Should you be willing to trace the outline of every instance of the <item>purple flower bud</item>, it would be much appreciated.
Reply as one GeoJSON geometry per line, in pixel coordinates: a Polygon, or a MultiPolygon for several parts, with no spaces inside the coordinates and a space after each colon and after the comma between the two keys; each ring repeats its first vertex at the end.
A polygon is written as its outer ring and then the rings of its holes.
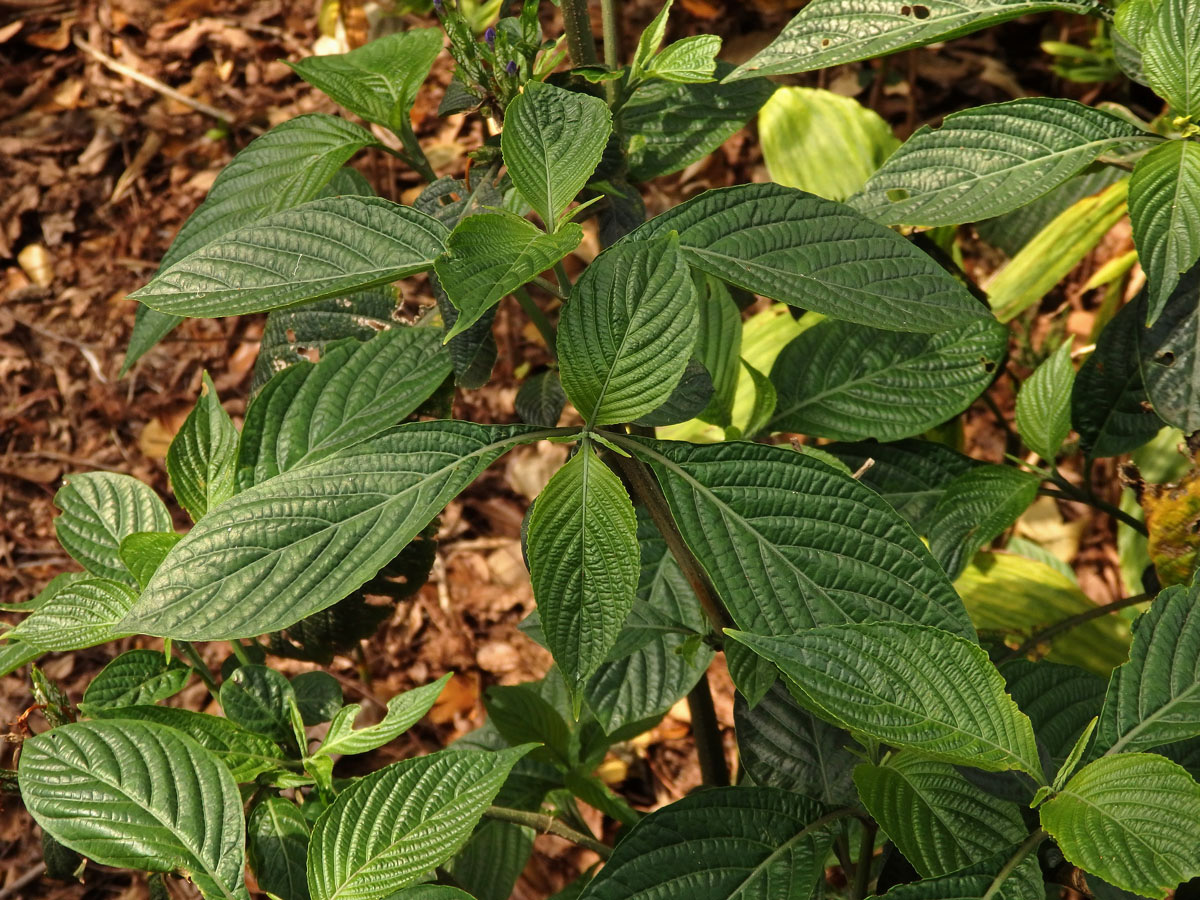
{"type": "Polygon", "coordinates": [[[489,26],[484,33],[484,38],[490,48],[494,49],[496,37],[496,32],[495,28],[489,26]]]}
{"type": "Polygon", "coordinates": [[[518,69],[516,61],[509,61],[506,67],[506,71],[509,76],[516,76],[518,69]]]}

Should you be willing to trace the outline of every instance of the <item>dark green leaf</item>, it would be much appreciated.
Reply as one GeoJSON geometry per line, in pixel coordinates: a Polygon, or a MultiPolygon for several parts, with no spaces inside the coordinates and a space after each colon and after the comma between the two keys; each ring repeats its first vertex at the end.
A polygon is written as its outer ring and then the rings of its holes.
{"type": "Polygon", "coordinates": [[[343,697],[341,686],[337,679],[325,672],[317,670],[298,674],[290,680],[303,722],[307,727],[329,721],[342,709],[343,697]]]}
{"type": "Polygon", "coordinates": [[[1021,658],[1004,664],[1000,670],[1006,681],[1007,691],[1021,709],[1029,716],[1039,742],[1046,748],[1055,767],[1060,766],[1086,724],[1101,711],[1106,685],[1101,678],[1083,669],[1045,661],[1033,662],[1021,658]]]}
{"type": "Polygon", "coordinates": [[[1195,82],[1200,74],[1200,10],[1189,0],[1132,0],[1120,8],[1116,17],[1116,30],[1140,55],[1140,76],[1148,86],[1169,103],[1175,115],[1195,119],[1200,118],[1200,90],[1195,82]]]}
{"type": "Polygon", "coordinates": [[[284,900],[308,900],[309,895],[306,877],[306,860],[309,838],[309,826],[303,814],[295,804],[279,796],[268,796],[256,805],[250,815],[247,827],[247,850],[250,865],[260,889],[284,900]]]}
{"type": "MultiPolygon", "coordinates": [[[[1200,216],[1200,144],[1182,140],[1172,140],[1153,149],[1136,163],[1129,185],[1129,210],[1140,261],[1147,275],[1148,321],[1153,323],[1170,297],[1182,274],[1191,269],[1200,257],[1200,235],[1191,226],[1200,216]]],[[[1200,17],[1197,17],[1197,39],[1200,43],[1200,17]]],[[[1195,105],[1200,113],[1200,92],[1195,105]]]]}
{"type": "Polygon", "coordinates": [[[1200,430],[1200,265],[1182,278],[1163,311],[1151,328],[1139,329],[1139,364],[1148,395],[1155,411],[1165,423],[1180,428],[1186,435],[1200,430]]]}
{"type": "Polygon", "coordinates": [[[567,400],[557,370],[546,370],[529,377],[522,384],[515,399],[516,410],[523,421],[531,425],[546,427],[556,427],[567,400]]]}
{"type": "Polygon", "coordinates": [[[290,683],[281,673],[261,665],[240,666],[220,687],[220,706],[227,717],[247,731],[263,735],[276,742],[289,742],[295,739],[291,718],[291,708],[296,702],[295,693],[290,683]]]}
{"type": "Polygon", "coordinates": [[[1071,359],[1072,342],[1068,340],[1046,359],[1021,386],[1017,397],[1015,416],[1018,432],[1027,446],[1049,463],[1053,463],[1070,431],[1070,401],[1073,389],[1075,374],[1071,359]]]}

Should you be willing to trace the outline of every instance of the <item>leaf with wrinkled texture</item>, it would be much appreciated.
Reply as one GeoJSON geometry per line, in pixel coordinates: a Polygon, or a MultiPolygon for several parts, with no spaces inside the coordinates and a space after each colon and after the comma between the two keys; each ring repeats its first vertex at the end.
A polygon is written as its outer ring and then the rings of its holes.
{"type": "Polygon", "coordinates": [[[1041,822],[1070,862],[1116,886],[1145,897],[1164,898],[1182,882],[1200,874],[1200,787],[1182,767],[1155,754],[1129,753],[1097,759],[1076,774],[1061,792],[1040,807],[1041,822]]]}
{"type": "Polygon", "coordinates": [[[319,817],[312,831],[307,865],[309,889],[312,900],[378,900],[416,882],[455,853],[469,837],[477,821],[495,797],[512,767],[530,749],[530,745],[502,751],[447,750],[393,764],[361,779],[339,794],[336,801],[319,817]]]}
{"type": "Polygon", "coordinates": [[[289,742],[294,740],[291,709],[296,703],[295,693],[290,683],[281,673],[262,665],[247,665],[237,668],[221,685],[219,699],[223,711],[230,720],[250,732],[263,735],[276,742],[289,742]]]}
{"type": "Polygon", "coordinates": [[[191,669],[177,660],[165,657],[163,652],[149,649],[135,649],[122,654],[104,667],[90,682],[80,704],[80,710],[91,717],[98,709],[109,709],[142,704],[153,704],[179,693],[191,678],[191,669]]]}
{"type": "Polygon", "coordinates": [[[306,875],[306,860],[309,838],[309,825],[300,809],[292,802],[277,796],[268,796],[258,803],[251,812],[247,826],[247,852],[250,866],[261,889],[283,900],[308,900],[309,896],[306,875]]]}
{"type": "Polygon", "coordinates": [[[1200,119],[1200,87],[1196,84],[1200,71],[1200,9],[1190,0],[1130,0],[1120,7],[1115,18],[1116,31],[1140,54],[1140,79],[1171,105],[1174,115],[1200,119]]]}
{"type": "Polygon", "coordinates": [[[143,722],[94,721],[64,725],[23,742],[18,777],[23,803],[40,826],[63,844],[102,865],[165,872],[179,870],[186,873],[207,898],[245,898],[242,806],[235,782],[225,767],[201,746],[175,730],[143,722]]]}
{"type": "Polygon", "coordinates": [[[1138,329],[1139,338],[1138,359],[1143,380],[1151,403],[1158,416],[1167,424],[1180,428],[1186,435],[1200,430],[1200,265],[1183,277],[1152,327],[1138,329]]]}
{"type": "Polygon", "coordinates": [[[850,441],[871,438],[886,442],[918,435],[962,412],[988,387],[1007,350],[1007,328],[989,317],[931,335],[882,331],[849,322],[827,320],[810,327],[783,350],[770,373],[779,399],[768,429],[850,441]]]}
{"type": "Polygon", "coordinates": [[[1039,366],[1021,386],[1016,402],[1015,419],[1019,434],[1027,446],[1049,463],[1053,463],[1070,431],[1070,402],[1076,375],[1071,360],[1072,341],[1067,340],[1039,366]]]}
{"type": "Polygon", "coordinates": [[[122,562],[133,575],[139,588],[144,588],[171,549],[182,539],[182,535],[172,532],[136,532],[123,538],[117,551],[122,562]]]}
{"type": "Polygon", "coordinates": [[[682,378],[697,337],[697,295],[685,258],[673,236],[653,240],[623,241],[599,256],[575,285],[560,320],[557,340],[562,386],[587,423],[599,425],[631,421],[665,403],[682,378]]]}
{"type": "Polygon", "coordinates": [[[252,400],[245,418],[237,467],[239,488],[244,489],[284,472],[325,458],[398,424],[424,402],[451,373],[450,356],[441,348],[440,330],[426,327],[395,327],[364,342],[347,340],[326,347],[319,363],[301,362],[274,376],[252,400]]]}
{"type": "Polygon", "coordinates": [[[1041,779],[1042,774],[1031,723],[1004,691],[1004,681],[979,645],[932,627],[889,622],[816,628],[782,638],[728,631],[732,637],[774,662],[796,687],[796,699],[817,714],[849,730],[899,748],[915,750],[931,758],[990,771],[1021,770],[1041,779]]]}
{"type": "Polygon", "coordinates": [[[986,897],[990,900],[1044,900],[1046,889],[1036,853],[1028,853],[1011,870],[1008,866],[1016,848],[1012,847],[993,856],[986,861],[945,876],[898,885],[880,896],[889,900],[979,900],[986,897]]]}
{"type": "Polygon", "coordinates": [[[612,128],[610,113],[606,104],[598,98],[565,90],[536,80],[529,80],[519,95],[510,103],[505,113],[501,144],[504,161],[514,185],[547,225],[549,231],[554,231],[561,215],[584,187],[599,163],[612,128]]]}
{"type": "Polygon", "coordinates": [[[702,83],[712,81],[716,71],[716,54],[721,50],[721,37],[710,34],[701,34],[679,40],[662,49],[650,62],[647,76],[677,83],[702,83]]]}
{"type": "Polygon", "coordinates": [[[485,426],[456,422],[428,422],[400,426],[310,465],[296,468],[240,493],[194,527],[157,572],[121,626],[140,633],[166,635],[185,640],[210,640],[249,637],[281,629],[333,604],[370,579],[428,524],[456,494],[508,449],[532,432],[523,426],[485,426]]]}
{"type": "Polygon", "coordinates": [[[705,274],[693,273],[696,278],[697,290],[698,328],[694,354],[709,373],[714,393],[706,408],[699,414],[699,419],[727,427],[731,424],[738,379],[741,367],[739,355],[742,341],[742,327],[741,312],[725,284],[717,279],[705,274]]]}
{"type": "Polygon", "coordinates": [[[1038,740],[1046,749],[1055,767],[1062,765],[1083,728],[1100,712],[1106,688],[1105,681],[1092,673],[1077,667],[1057,664],[1043,660],[1036,662],[1024,659],[1016,659],[1003,664],[1000,670],[1006,681],[1006,689],[1021,710],[1029,716],[1038,740]]]}
{"type": "Polygon", "coordinates": [[[576,698],[582,683],[598,669],[611,649],[634,602],[639,574],[639,548],[636,536],[637,524],[633,506],[619,478],[602,462],[587,441],[552,478],[538,498],[529,517],[528,548],[530,575],[546,641],[576,698]]]}
{"type": "Polygon", "coordinates": [[[836,318],[887,330],[934,333],[987,316],[987,310],[942,268],[898,234],[861,216],[845,205],[774,184],[749,184],[710,190],[658,216],[632,233],[627,240],[648,240],[677,230],[682,251],[690,264],[743,289],[836,318]]]}
{"type": "Polygon", "coordinates": [[[725,787],[703,791],[686,797],[648,815],[622,839],[601,871],[584,890],[580,900],[666,900],[684,896],[697,900],[747,900],[752,897],[808,898],[817,890],[832,835],[815,823],[825,810],[819,804],[786,791],[761,787],[725,787]]]}
{"type": "MultiPolygon", "coordinates": [[[[1136,163],[1129,185],[1129,212],[1139,259],[1147,276],[1147,321],[1152,324],[1167,302],[1181,275],[1191,269],[1200,257],[1200,234],[1193,227],[1200,215],[1200,144],[1184,140],[1172,140],[1153,149],[1136,163]]],[[[1200,16],[1196,24],[1200,30],[1200,16]]],[[[1197,66],[1200,75],[1200,61],[1197,66]]]]}
{"type": "Polygon", "coordinates": [[[118,554],[123,538],[137,532],[166,532],[172,530],[172,520],[164,504],[149,486],[131,476],[105,472],[66,475],[63,487],[55,494],[54,503],[63,512],[55,521],[55,532],[59,542],[70,555],[92,574],[132,584],[134,580],[118,554]]]}
{"type": "Polygon", "coordinates": [[[566,395],[556,370],[549,369],[530,376],[521,385],[514,402],[516,410],[522,421],[528,424],[544,427],[553,427],[557,425],[566,403],[566,395]]]}
{"type": "Polygon", "coordinates": [[[1041,480],[1038,476],[1010,466],[987,465],[974,467],[955,478],[947,487],[937,506],[922,522],[922,532],[930,537],[930,550],[952,580],[960,575],[975,553],[1012,525],[1036,499],[1041,480]]]}
{"type": "Polygon", "coordinates": [[[948,116],[938,129],[922,128],[906,141],[869,180],[850,205],[869,218],[887,224],[934,226],[978,221],[1007,213],[1052,190],[1105,154],[1135,143],[1148,145],[1162,140],[1118,116],[1070,100],[1038,97],[978,107],[948,116]]]}
{"type": "Polygon", "coordinates": [[[233,495],[239,436],[228,414],[221,405],[211,378],[205,371],[202,382],[201,396],[170,444],[166,459],[167,470],[176,499],[195,522],[209,511],[233,495]]]}
{"type": "Polygon", "coordinates": [[[347,755],[365,753],[384,745],[415,725],[433,705],[452,676],[448,673],[432,683],[395,695],[387,703],[384,716],[378,723],[355,729],[354,722],[361,710],[361,704],[351,704],[340,709],[333,718],[322,744],[316,751],[317,755],[347,755]]]}
{"type": "Polygon", "coordinates": [[[15,638],[42,652],[61,652],[86,648],[132,633],[119,626],[136,600],[136,595],[123,583],[103,578],[89,577],[69,583],[52,595],[50,599],[4,636],[15,638]]]}
{"type": "Polygon", "coordinates": [[[264,311],[329,298],[391,282],[430,268],[443,250],[448,231],[434,219],[416,210],[373,197],[344,196],[317,200],[267,216],[219,238],[157,274],[151,282],[129,296],[157,310],[183,316],[224,316],[264,311]]]}

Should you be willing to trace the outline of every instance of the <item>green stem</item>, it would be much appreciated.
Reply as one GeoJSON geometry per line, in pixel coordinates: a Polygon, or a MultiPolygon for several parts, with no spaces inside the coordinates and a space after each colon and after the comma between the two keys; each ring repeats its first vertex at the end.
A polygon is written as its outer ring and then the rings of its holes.
{"type": "Polygon", "coordinates": [[[556,348],[556,330],[546,317],[544,313],[524,288],[517,288],[513,293],[526,314],[536,327],[541,335],[551,357],[557,359],[556,348]]]}
{"type": "Polygon", "coordinates": [[[241,666],[246,666],[253,665],[253,661],[249,657],[240,641],[235,639],[229,642],[233,653],[241,666]]]}
{"type": "Polygon", "coordinates": [[[552,816],[528,811],[495,806],[491,806],[483,813],[486,817],[532,828],[537,831],[556,835],[595,852],[605,860],[611,856],[612,848],[590,836],[571,828],[552,816]]]}
{"type": "Polygon", "coordinates": [[[566,271],[564,264],[561,260],[554,264],[553,270],[558,281],[560,299],[567,300],[571,293],[573,285],[566,271]]]}
{"type": "Polygon", "coordinates": [[[598,64],[597,52],[588,9],[588,0],[561,0],[561,10],[569,53],[575,66],[589,66],[598,64]]]}
{"type": "Polygon", "coordinates": [[[717,719],[707,672],[704,672],[687,696],[695,745],[704,785],[721,787],[730,785],[730,774],[725,758],[721,729],[717,719]]]}
{"type": "Polygon", "coordinates": [[[204,682],[213,698],[218,700],[219,694],[219,687],[212,675],[210,670],[192,643],[185,641],[177,640],[172,643],[180,648],[196,672],[204,682]]]}
{"type": "Polygon", "coordinates": [[[1096,496],[1094,492],[1077,487],[1070,482],[1056,469],[1051,473],[1050,480],[1064,492],[1069,498],[1085,504],[1106,513],[1145,536],[1148,536],[1148,530],[1144,522],[1138,520],[1116,506],[1096,496]]]}
{"type": "Polygon", "coordinates": [[[540,276],[535,276],[530,283],[538,287],[542,290],[559,300],[565,300],[566,296],[560,289],[558,285],[540,276]]]}
{"type": "Polygon", "coordinates": [[[856,900],[862,900],[868,894],[874,854],[877,826],[873,823],[868,824],[865,820],[862,824],[862,834],[859,853],[855,863],[855,879],[852,897],[856,900]]]}
{"type": "Polygon", "coordinates": [[[1025,840],[1001,869],[979,900],[991,900],[1001,889],[1004,883],[1030,852],[1035,850],[1047,838],[1047,833],[1043,829],[1038,829],[1025,840]]]}
{"type": "MultiPolygon", "coordinates": [[[[619,0],[601,0],[603,37],[605,64],[610,71],[617,71],[621,66],[621,44],[620,33],[619,0]]],[[[605,81],[606,98],[610,107],[615,105],[617,98],[617,81],[605,81]]]]}
{"type": "Polygon", "coordinates": [[[1008,654],[1002,662],[1024,656],[1043,642],[1073,628],[1123,609],[1143,603],[1148,602],[1151,598],[1145,594],[1141,594],[1120,599],[1108,604],[1100,605],[1060,621],[1035,633],[1019,647],[1008,654]]]}

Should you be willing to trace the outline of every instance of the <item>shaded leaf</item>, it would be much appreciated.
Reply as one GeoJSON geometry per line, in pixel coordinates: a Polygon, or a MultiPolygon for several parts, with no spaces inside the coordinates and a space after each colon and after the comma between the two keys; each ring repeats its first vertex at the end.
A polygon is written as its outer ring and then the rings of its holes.
{"type": "Polygon", "coordinates": [[[309,825],[300,809],[292,802],[277,796],[268,796],[258,803],[251,812],[247,826],[247,850],[250,866],[261,889],[284,900],[308,900],[309,895],[306,877],[306,860],[309,838],[309,825]]]}

